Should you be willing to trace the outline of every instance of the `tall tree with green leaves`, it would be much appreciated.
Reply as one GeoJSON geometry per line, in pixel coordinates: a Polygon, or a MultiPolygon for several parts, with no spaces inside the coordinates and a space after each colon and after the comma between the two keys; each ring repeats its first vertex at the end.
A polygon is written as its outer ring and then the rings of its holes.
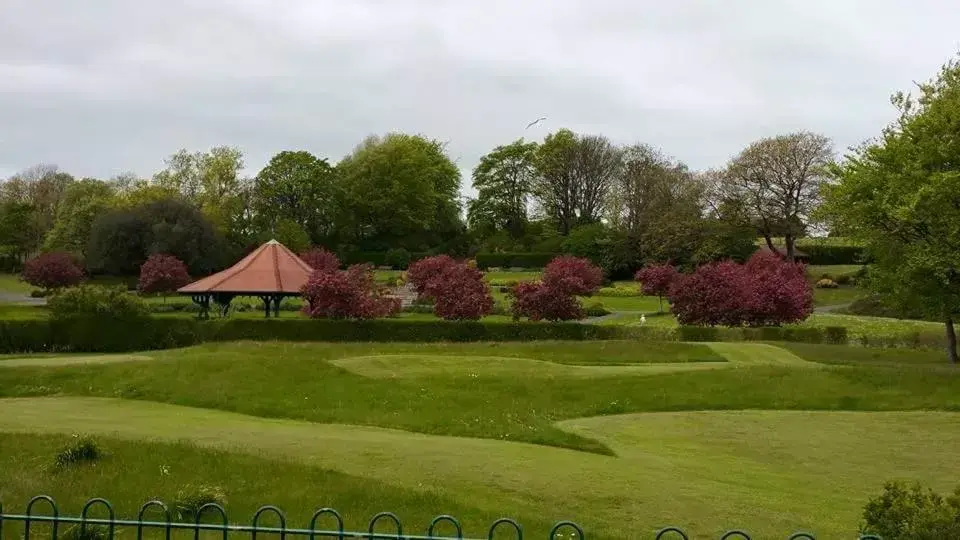
{"type": "Polygon", "coordinates": [[[500,230],[506,230],[513,238],[519,238],[524,234],[528,220],[527,210],[528,202],[536,172],[535,159],[538,146],[536,142],[526,142],[521,138],[507,145],[499,146],[482,157],[472,173],[473,187],[478,191],[477,198],[470,202],[468,213],[468,220],[473,228],[491,233],[500,230]]]}
{"type": "Polygon", "coordinates": [[[306,151],[282,151],[271,158],[270,162],[258,173],[253,183],[252,206],[257,228],[265,232],[273,231],[282,219],[292,220],[309,235],[310,241],[320,245],[333,234],[337,198],[335,193],[334,170],[325,159],[321,159],[306,151]]]}
{"type": "Polygon", "coordinates": [[[547,136],[537,149],[536,160],[537,175],[532,189],[542,211],[556,223],[561,234],[566,235],[577,225],[595,223],[600,220],[609,189],[621,168],[621,151],[604,137],[579,135],[567,129],[562,129],[547,136]]]}
{"type": "Polygon", "coordinates": [[[44,240],[44,249],[65,251],[81,256],[85,256],[89,242],[91,228],[95,219],[114,205],[115,195],[113,185],[96,179],[86,178],[71,184],[66,188],[57,208],[56,221],[44,240]]]}
{"type": "Polygon", "coordinates": [[[234,147],[220,146],[205,152],[190,153],[183,148],[166,159],[166,168],[154,176],[154,184],[167,191],[173,191],[199,207],[221,233],[227,233],[227,225],[233,218],[227,213],[234,207],[233,200],[238,194],[241,182],[240,173],[244,166],[242,151],[234,147]]]}
{"type": "Polygon", "coordinates": [[[771,252],[776,250],[773,240],[776,232],[782,232],[787,257],[793,261],[796,241],[806,227],[814,211],[820,203],[822,188],[826,184],[828,168],[833,161],[832,141],[824,135],[808,132],[798,132],[758,140],[751,144],[730,162],[725,173],[725,187],[728,197],[738,199],[750,212],[750,217],[755,220],[771,252]]]}
{"type": "Polygon", "coordinates": [[[441,142],[416,135],[391,133],[382,137],[374,136],[368,138],[337,164],[337,183],[341,197],[337,222],[341,238],[346,242],[367,249],[384,249],[401,247],[414,251],[438,244],[460,233],[460,208],[459,199],[460,171],[447,155],[441,142]]]}
{"type": "Polygon", "coordinates": [[[958,358],[954,321],[960,311],[960,147],[960,67],[960,59],[954,59],[945,65],[934,79],[919,86],[917,97],[898,92],[892,100],[900,112],[899,118],[885,129],[876,140],[866,143],[854,151],[833,171],[839,182],[827,189],[827,203],[823,210],[828,217],[856,238],[865,242],[875,261],[870,270],[869,286],[892,303],[921,310],[944,321],[948,359],[956,365],[958,358]]]}

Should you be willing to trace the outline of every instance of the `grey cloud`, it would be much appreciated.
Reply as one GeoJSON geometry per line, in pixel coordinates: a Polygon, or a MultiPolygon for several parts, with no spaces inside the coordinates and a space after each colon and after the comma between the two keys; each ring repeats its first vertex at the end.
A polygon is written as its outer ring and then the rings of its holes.
{"type": "Polygon", "coordinates": [[[488,149],[521,136],[537,138],[558,127],[608,135],[619,143],[650,142],[697,168],[719,166],[753,138],[806,128],[833,136],[839,150],[876,134],[894,115],[886,100],[890,93],[928,77],[958,50],[956,34],[960,13],[937,0],[696,1],[558,0],[447,2],[436,0],[289,0],[144,1],[110,0],[6,0],[0,7],[0,176],[39,162],[52,162],[77,175],[107,177],[130,169],[146,177],[162,167],[163,158],[180,147],[198,150],[226,143],[243,148],[251,175],[279,149],[303,148],[336,161],[368,134],[396,130],[422,133],[443,140],[466,173],[488,149]],[[525,131],[526,122],[547,115],[545,124],[525,131]]]}

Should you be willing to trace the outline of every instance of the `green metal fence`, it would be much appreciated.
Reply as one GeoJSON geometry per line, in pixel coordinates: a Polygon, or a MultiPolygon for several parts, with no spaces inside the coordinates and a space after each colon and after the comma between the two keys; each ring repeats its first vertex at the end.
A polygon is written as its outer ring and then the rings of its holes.
{"type": "MultiPolygon", "coordinates": [[[[178,538],[186,536],[198,540],[203,532],[205,538],[218,537],[227,540],[230,536],[249,535],[251,540],[268,535],[272,537],[315,540],[322,539],[353,540],[421,540],[438,539],[481,540],[524,540],[524,531],[520,524],[509,518],[501,518],[491,524],[483,538],[465,538],[459,521],[454,516],[440,515],[431,521],[424,534],[412,534],[404,529],[400,519],[392,512],[381,512],[372,517],[365,531],[346,531],[342,515],[332,508],[321,508],[312,515],[307,528],[288,527],[286,515],[276,506],[264,506],[256,511],[249,525],[230,524],[224,507],[212,502],[199,508],[192,522],[173,520],[170,509],[162,501],[152,500],[142,505],[135,519],[117,519],[112,503],[102,498],[89,499],[78,516],[62,516],[53,498],[40,494],[29,501],[23,514],[5,514],[0,503],[0,538],[8,537],[25,539],[42,538],[76,540],[111,540],[118,538],[162,537],[168,540],[175,534],[178,538]],[[106,518],[90,517],[91,510],[99,508],[107,514],[106,518]],[[267,526],[262,524],[271,515],[279,526],[267,526]],[[47,514],[38,513],[38,504],[47,508],[47,514]],[[37,531],[43,524],[45,531],[37,531]],[[145,519],[151,514],[155,519],[145,519]]],[[[554,524],[546,540],[584,540],[588,537],[580,526],[569,520],[554,524]]],[[[654,540],[689,540],[688,533],[677,527],[667,527],[655,532],[654,540]]],[[[733,530],[722,535],[719,540],[753,540],[746,531],[733,530]]],[[[786,540],[817,540],[813,533],[799,532],[788,536],[786,540]]],[[[881,540],[879,536],[865,535],[858,540],[881,540]]]]}

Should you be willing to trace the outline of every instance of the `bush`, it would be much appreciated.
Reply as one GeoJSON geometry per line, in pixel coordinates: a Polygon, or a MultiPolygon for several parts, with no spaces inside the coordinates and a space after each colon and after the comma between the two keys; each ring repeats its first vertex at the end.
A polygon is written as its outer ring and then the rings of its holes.
{"type": "Polygon", "coordinates": [[[776,255],[768,252],[758,252],[744,266],[730,261],[702,265],[692,275],[682,276],[675,281],[670,291],[670,300],[673,305],[673,310],[681,324],[692,325],[754,326],[777,325],[802,321],[813,311],[812,291],[804,276],[803,265],[786,262],[776,255]]]}
{"type": "Polygon", "coordinates": [[[368,265],[354,265],[343,271],[332,272],[320,270],[315,270],[301,291],[305,301],[304,312],[311,318],[352,319],[369,319],[385,317],[395,314],[400,311],[400,299],[385,296],[383,290],[375,282],[372,268],[368,265]]]}
{"type": "Polygon", "coordinates": [[[409,266],[411,259],[411,254],[405,249],[399,248],[397,249],[392,249],[386,252],[384,260],[386,265],[388,265],[395,269],[402,270],[406,270],[409,266]]]}
{"type": "Polygon", "coordinates": [[[545,287],[556,290],[568,295],[589,295],[595,292],[603,283],[603,275],[602,270],[591,263],[588,259],[571,256],[559,256],[552,260],[544,269],[542,282],[545,287]]]}
{"type": "Polygon", "coordinates": [[[815,243],[798,242],[797,248],[808,255],[808,263],[812,265],[840,265],[863,264],[870,262],[869,257],[864,248],[860,246],[844,245],[827,245],[815,243]]]}
{"type": "Polygon", "coordinates": [[[59,470],[73,465],[91,463],[99,460],[102,454],[96,442],[91,438],[74,435],[75,440],[58,452],[55,457],[55,465],[59,470]]]}
{"type": "Polygon", "coordinates": [[[587,317],[599,317],[608,315],[612,312],[606,309],[602,303],[597,302],[589,305],[584,308],[584,312],[587,317]]]}
{"type": "Polygon", "coordinates": [[[58,535],[58,540],[106,540],[111,539],[109,527],[98,525],[78,523],[71,526],[65,530],[62,534],[58,535]]]}
{"type": "Polygon", "coordinates": [[[84,285],[77,287],[73,287],[56,292],[48,301],[48,306],[54,319],[82,318],[141,319],[150,313],[146,303],[140,298],[127,292],[124,287],[107,287],[92,285],[84,285]]]}
{"type": "Polygon", "coordinates": [[[321,247],[316,247],[300,254],[300,258],[315,271],[336,272],[340,267],[340,261],[335,254],[321,247]]]}
{"type": "Polygon", "coordinates": [[[593,296],[602,297],[636,297],[641,295],[640,290],[632,287],[603,287],[596,291],[593,296]]]}
{"type": "Polygon", "coordinates": [[[23,267],[22,277],[24,281],[31,285],[47,290],[51,290],[78,285],[83,279],[83,272],[77,262],[70,254],[63,252],[48,252],[27,260],[23,267]]]}
{"type": "Polygon", "coordinates": [[[675,267],[667,264],[660,264],[658,265],[648,265],[635,274],[635,280],[641,284],[641,291],[646,295],[654,295],[658,297],[659,303],[659,312],[663,313],[663,297],[668,295],[673,282],[677,279],[678,273],[675,267]]]}
{"type": "Polygon", "coordinates": [[[138,290],[144,293],[165,293],[173,292],[191,281],[185,264],[177,258],[171,255],[161,254],[153,254],[141,265],[138,290]]]}
{"type": "Polygon", "coordinates": [[[39,289],[35,289],[30,292],[29,296],[32,298],[43,298],[49,295],[44,291],[39,289]]]}
{"type": "Polygon", "coordinates": [[[544,268],[548,263],[559,255],[558,253],[532,253],[478,253],[475,258],[478,268],[486,270],[492,267],[507,268],[514,268],[518,267],[527,268],[544,268]]]}
{"type": "Polygon", "coordinates": [[[430,290],[435,284],[436,279],[446,270],[451,267],[457,265],[456,261],[451,257],[447,255],[440,255],[426,258],[419,260],[410,266],[407,272],[407,280],[412,284],[418,295],[426,297],[431,297],[430,290]]]}
{"type": "Polygon", "coordinates": [[[861,533],[875,535],[885,540],[939,540],[960,538],[960,488],[956,488],[953,495],[945,498],[929,489],[925,489],[918,483],[908,487],[898,481],[885,484],[882,495],[870,500],[864,508],[861,533]]]}
{"type": "Polygon", "coordinates": [[[839,287],[838,283],[828,278],[822,278],[816,282],[816,287],[822,289],[835,289],[839,287]]]}
{"type": "Polygon", "coordinates": [[[513,297],[512,310],[515,321],[525,316],[532,321],[546,320],[551,321],[562,321],[578,319],[582,319],[585,315],[578,299],[573,295],[539,282],[523,282],[515,286],[510,293],[513,297]]]}
{"type": "MultiPolygon", "coordinates": [[[[201,510],[205,505],[214,504],[222,506],[226,505],[226,493],[220,486],[204,485],[187,485],[178,491],[176,498],[171,505],[178,521],[195,522],[201,510]]],[[[217,516],[214,512],[208,511],[203,516],[217,516]]]]}
{"type": "Polygon", "coordinates": [[[477,320],[491,312],[494,303],[489,286],[484,280],[482,272],[463,264],[455,264],[448,266],[427,284],[426,291],[429,296],[435,299],[435,313],[438,317],[448,320],[477,320]]]}

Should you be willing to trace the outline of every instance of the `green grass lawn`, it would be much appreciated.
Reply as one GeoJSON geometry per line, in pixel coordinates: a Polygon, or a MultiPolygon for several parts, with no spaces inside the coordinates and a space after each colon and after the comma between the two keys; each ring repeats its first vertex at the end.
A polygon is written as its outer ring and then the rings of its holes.
{"type": "Polygon", "coordinates": [[[807,275],[814,280],[820,279],[821,275],[830,275],[835,279],[842,275],[853,275],[863,268],[863,265],[808,265],[806,268],[807,275]]]}
{"type": "Polygon", "coordinates": [[[485,536],[485,525],[503,513],[521,519],[530,538],[544,537],[550,522],[568,517],[586,526],[588,538],[651,538],[655,528],[672,522],[687,527],[693,538],[716,538],[724,528],[743,527],[760,538],[783,537],[797,530],[813,530],[822,538],[846,537],[855,532],[862,506],[889,479],[921,480],[940,490],[954,488],[955,449],[960,442],[960,372],[938,363],[931,352],[797,344],[728,343],[697,344],[614,341],[456,344],[340,344],[230,343],[115,357],[41,355],[0,358],[0,497],[10,509],[37,492],[52,492],[76,512],[82,496],[102,495],[114,500],[125,516],[147,497],[171,498],[187,483],[221,486],[233,519],[245,522],[258,504],[278,503],[297,525],[317,506],[337,506],[356,528],[376,510],[398,510],[409,532],[422,532],[431,515],[447,512],[461,516],[470,536],[485,536]],[[109,456],[95,466],[53,473],[49,467],[56,448],[77,431],[98,436],[109,456]]]}
{"type": "Polygon", "coordinates": [[[34,288],[26,282],[22,281],[19,275],[11,274],[0,274],[0,292],[8,293],[27,294],[34,288]]]}
{"type": "Polygon", "coordinates": [[[825,306],[845,305],[853,302],[868,295],[867,291],[863,289],[851,286],[844,286],[834,289],[814,288],[814,305],[818,307],[825,306]]]}

